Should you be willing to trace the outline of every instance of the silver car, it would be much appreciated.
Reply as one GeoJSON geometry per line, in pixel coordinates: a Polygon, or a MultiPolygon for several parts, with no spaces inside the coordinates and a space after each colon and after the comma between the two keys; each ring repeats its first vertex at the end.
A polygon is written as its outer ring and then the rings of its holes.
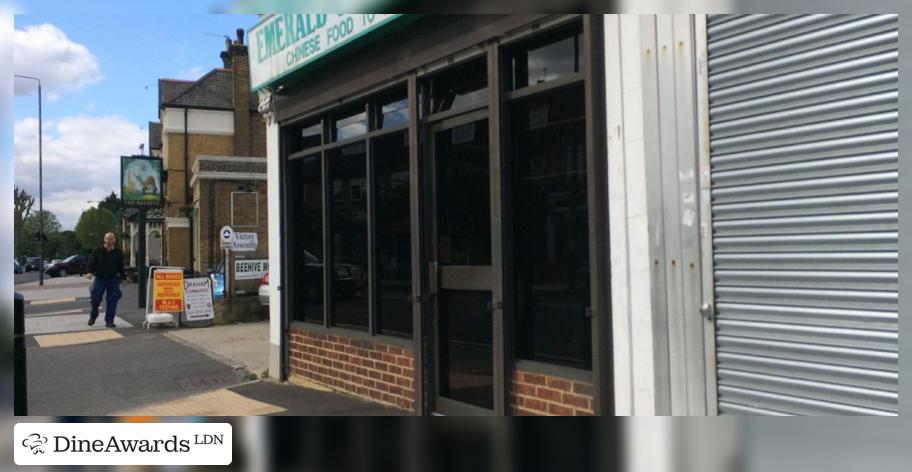
{"type": "Polygon", "coordinates": [[[270,296],[269,287],[269,280],[268,273],[267,271],[261,279],[258,291],[259,301],[262,306],[269,306],[269,300],[270,296]]]}

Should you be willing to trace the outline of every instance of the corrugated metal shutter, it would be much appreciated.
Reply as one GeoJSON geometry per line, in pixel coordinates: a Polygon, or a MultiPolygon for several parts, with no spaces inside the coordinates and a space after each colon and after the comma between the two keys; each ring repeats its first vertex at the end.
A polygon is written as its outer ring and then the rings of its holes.
{"type": "Polygon", "coordinates": [[[898,23],[896,15],[712,15],[707,19],[712,183],[712,202],[719,411],[723,414],[897,414],[898,408],[898,23]]]}

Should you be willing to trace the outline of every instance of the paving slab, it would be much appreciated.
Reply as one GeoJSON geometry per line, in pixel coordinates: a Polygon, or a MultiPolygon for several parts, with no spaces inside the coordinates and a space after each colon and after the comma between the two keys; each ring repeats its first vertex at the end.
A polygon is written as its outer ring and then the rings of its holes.
{"type": "Polygon", "coordinates": [[[268,321],[259,322],[216,326],[203,328],[186,328],[167,332],[165,335],[174,340],[205,353],[218,360],[236,368],[243,368],[257,375],[268,369],[269,353],[269,326],[268,321]]]}
{"type": "Polygon", "coordinates": [[[111,329],[102,331],[68,333],[44,335],[35,337],[36,342],[41,348],[57,347],[106,341],[122,338],[122,335],[111,329]]]}
{"type": "Polygon", "coordinates": [[[270,414],[281,416],[393,416],[407,415],[411,413],[337,392],[330,392],[320,389],[310,389],[286,383],[280,383],[273,381],[258,381],[229,388],[230,390],[249,398],[254,398],[263,402],[282,407],[283,411],[270,414]]]}
{"type": "Polygon", "coordinates": [[[125,416],[245,416],[266,415],[278,413],[286,410],[284,408],[247,397],[227,389],[221,389],[140,408],[111,413],[112,415],[125,416]]]}
{"type": "MultiPolygon", "coordinates": [[[[105,327],[104,315],[100,314],[94,326],[88,326],[88,310],[82,313],[75,313],[40,316],[30,316],[25,318],[25,334],[29,335],[57,333],[89,331],[110,329],[105,327]]],[[[134,326],[120,317],[115,316],[114,321],[115,325],[119,328],[129,328],[134,326]]]]}

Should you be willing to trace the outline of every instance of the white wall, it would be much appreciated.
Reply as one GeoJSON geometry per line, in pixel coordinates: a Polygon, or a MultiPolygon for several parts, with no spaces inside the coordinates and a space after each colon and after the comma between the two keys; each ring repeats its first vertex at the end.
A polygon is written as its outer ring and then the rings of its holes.
{"type": "Polygon", "coordinates": [[[697,134],[693,15],[605,15],[605,27],[609,221],[616,413],[620,415],[701,415],[706,413],[705,368],[703,353],[703,321],[699,309],[702,302],[698,184],[697,177],[697,134]]]}
{"type": "Polygon", "coordinates": [[[267,180],[269,184],[267,190],[269,229],[268,227],[269,260],[270,274],[269,272],[270,304],[269,308],[270,318],[269,343],[269,376],[275,378],[280,378],[281,374],[281,301],[280,292],[276,289],[282,282],[280,276],[282,268],[281,249],[281,241],[279,227],[281,219],[280,208],[279,141],[279,125],[274,122],[269,122],[266,129],[267,169],[267,180]]]}
{"type": "MultiPolygon", "coordinates": [[[[192,109],[188,111],[188,132],[195,134],[233,135],[234,131],[234,115],[232,111],[205,110],[198,110],[192,109]]],[[[162,113],[162,121],[163,132],[176,132],[183,133],[184,129],[184,109],[178,108],[166,108],[162,113]]]]}

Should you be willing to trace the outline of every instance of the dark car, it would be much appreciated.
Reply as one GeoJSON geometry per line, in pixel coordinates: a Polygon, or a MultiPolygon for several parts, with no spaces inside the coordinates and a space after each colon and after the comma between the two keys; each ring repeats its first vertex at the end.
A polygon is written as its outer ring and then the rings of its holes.
{"type": "Polygon", "coordinates": [[[14,274],[22,274],[23,272],[22,266],[18,263],[20,262],[14,260],[14,274]]]}
{"type": "Polygon", "coordinates": [[[71,274],[76,274],[80,275],[84,274],[86,269],[87,257],[84,255],[73,255],[61,261],[50,264],[45,273],[53,277],[64,277],[71,274]]]}
{"type": "Polygon", "coordinates": [[[33,271],[41,269],[41,258],[34,256],[25,258],[24,268],[25,271],[33,271]]]}

